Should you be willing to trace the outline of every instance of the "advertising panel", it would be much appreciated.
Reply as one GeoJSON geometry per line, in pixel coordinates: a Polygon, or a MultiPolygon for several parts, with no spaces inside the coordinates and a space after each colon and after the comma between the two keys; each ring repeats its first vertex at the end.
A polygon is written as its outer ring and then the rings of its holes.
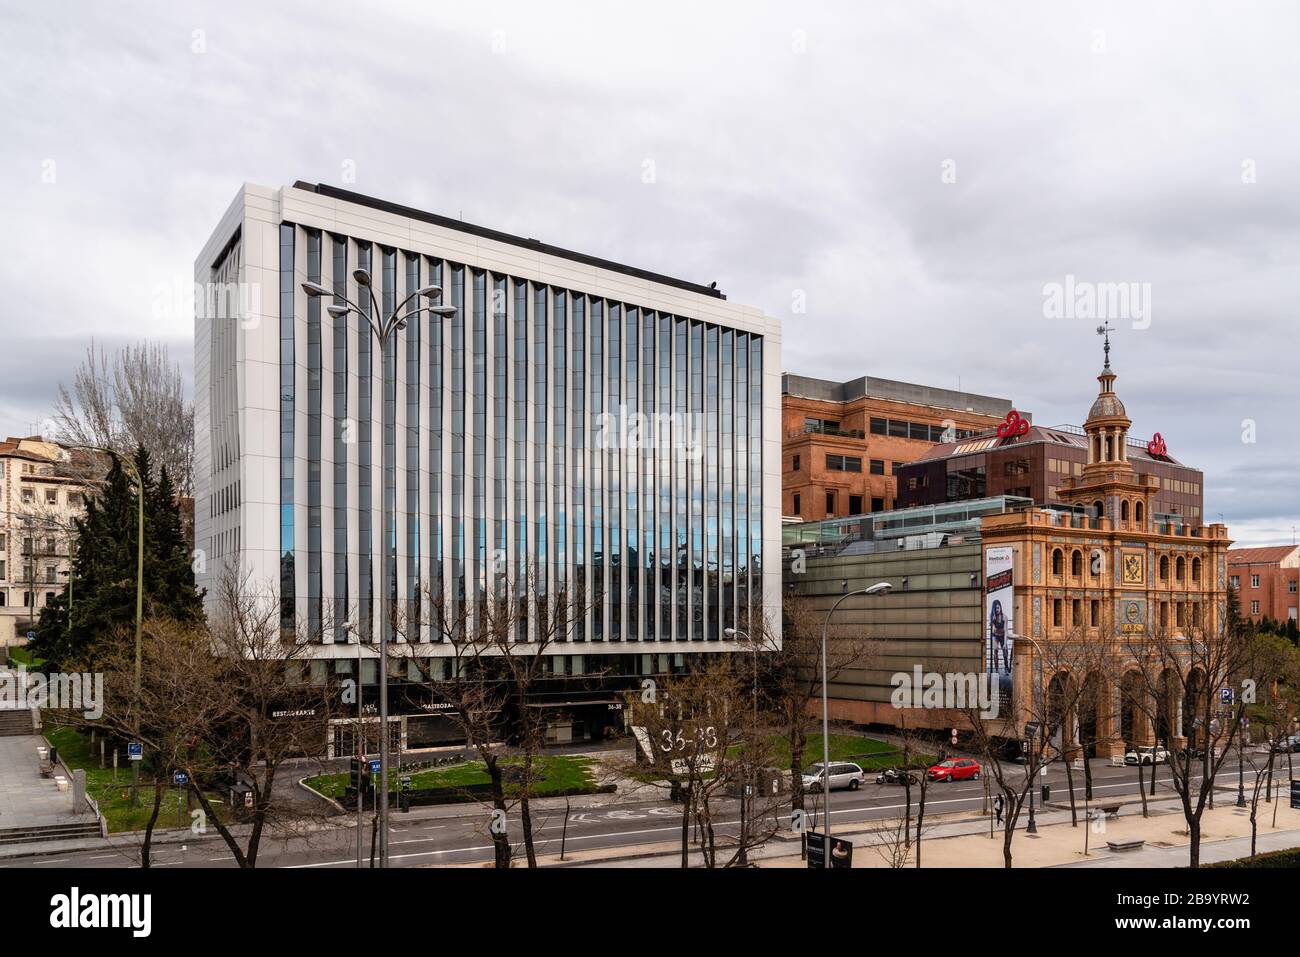
{"type": "Polygon", "coordinates": [[[1013,618],[1013,550],[1011,546],[990,546],[985,551],[985,668],[991,688],[997,688],[1000,713],[1009,715],[1012,702],[1014,625],[1013,618]]]}

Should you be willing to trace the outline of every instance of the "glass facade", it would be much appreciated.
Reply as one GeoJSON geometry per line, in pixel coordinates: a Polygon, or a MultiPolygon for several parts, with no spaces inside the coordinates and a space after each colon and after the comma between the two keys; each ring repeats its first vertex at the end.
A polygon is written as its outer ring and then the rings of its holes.
{"type": "MultiPolygon", "coordinates": [[[[404,592],[408,613],[405,617],[405,636],[407,641],[420,641],[422,636],[422,598],[420,584],[422,580],[420,524],[420,494],[421,480],[420,455],[421,371],[423,362],[420,333],[425,320],[420,316],[407,323],[405,330],[405,456],[403,477],[405,482],[406,579],[404,592]]],[[[405,286],[404,299],[414,295],[420,287],[420,257],[409,253],[405,257],[405,286]]],[[[418,309],[421,304],[412,299],[410,305],[418,309]]]]}
{"type": "Polygon", "coordinates": [[[287,630],[295,629],[296,590],[294,524],[295,354],[294,306],[295,300],[295,227],[291,224],[282,224],[279,233],[279,309],[280,315],[279,358],[280,378],[279,406],[280,412],[279,445],[280,514],[279,528],[281,628],[287,630]]]}
{"type": "MultiPolygon", "coordinates": [[[[444,595],[444,533],[443,506],[445,458],[444,453],[444,319],[436,316],[425,316],[420,320],[427,325],[429,345],[427,369],[429,386],[428,440],[429,444],[429,460],[427,474],[429,489],[429,520],[427,594],[433,596],[444,595]]],[[[442,603],[432,603],[429,610],[428,633],[432,640],[441,641],[445,635],[446,620],[442,603]]],[[[438,260],[428,263],[428,283],[442,288],[444,274],[442,262],[438,260]]]]}
{"type": "MultiPolygon", "coordinates": [[[[334,565],[332,617],[335,641],[347,641],[343,628],[349,616],[348,506],[348,451],[350,436],[348,421],[348,329],[349,317],[345,315],[332,318],[333,415],[334,419],[333,454],[333,561],[334,565]]],[[[336,297],[335,304],[344,305],[340,297],[347,295],[348,259],[348,239],[336,236],[332,240],[332,287],[336,297]]]]}
{"type": "Polygon", "coordinates": [[[408,252],[284,225],[280,238],[280,538],[284,615],[297,611],[330,640],[346,640],[345,622],[371,636],[381,587],[395,600],[405,641],[440,641],[450,620],[476,628],[488,598],[508,585],[531,600],[520,604],[519,637],[557,628],[538,616],[539,602],[563,600],[559,628],[565,640],[588,642],[718,641],[727,627],[746,628],[762,593],[762,336],[712,322],[408,252]],[[369,324],[353,316],[329,317],[321,300],[296,297],[295,256],[305,277],[352,297],[378,321],[425,284],[442,285],[451,318],[422,313],[407,322],[380,356],[369,324]],[[295,518],[305,523],[306,553],[295,588],[295,518]],[[307,469],[304,501],[295,501],[295,451],[307,469]],[[348,275],[354,266],[376,272],[371,289],[352,282],[348,275]],[[305,357],[306,391],[295,398],[296,359],[305,357]],[[383,536],[385,507],[393,516],[390,536],[383,536]],[[295,401],[304,401],[307,415],[295,418],[295,401]]]}
{"type": "MultiPolygon", "coordinates": [[[[307,304],[307,515],[308,549],[307,576],[308,582],[307,619],[308,635],[313,641],[322,638],[323,616],[321,475],[322,459],[321,431],[322,423],[322,360],[321,299],[309,298],[307,304]]],[[[322,269],[322,238],[319,232],[307,231],[307,279],[320,284],[322,269]]]]}
{"type": "MultiPolygon", "coordinates": [[[[368,321],[359,320],[356,329],[358,364],[358,404],[356,426],[358,453],[358,488],[359,570],[357,586],[358,611],[357,626],[361,635],[369,639],[373,633],[374,608],[373,573],[373,530],[374,512],[372,500],[372,400],[373,384],[372,347],[374,337],[368,321]]],[[[373,316],[370,291],[367,286],[358,286],[355,301],[364,310],[373,316]]],[[[357,250],[358,269],[371,269],[371,247],[360,243],[357,250]]]]}

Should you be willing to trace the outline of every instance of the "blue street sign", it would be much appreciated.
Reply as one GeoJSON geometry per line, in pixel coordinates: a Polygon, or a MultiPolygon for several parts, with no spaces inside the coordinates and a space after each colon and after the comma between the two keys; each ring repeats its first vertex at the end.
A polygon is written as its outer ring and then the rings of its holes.
{"type": "Polygon", "coordinates": [[[184,785],[188,783],[188,777],[186,773],[181,771],[175,771],[173,780],[175,785],[180,786],[184,785]]]}
{"type": "Polygon", "coordinates": [[[1234,690],[1230,687],[1227,687],[1220,689],[1220,702],[1227,705],[1232,705],[1234,698],[1234,690]]]}
{"type": "Polygon", "coordinates": [[[33,641],[36,637],[36,631],[27,631],[27,637],[28,641],[33,641]]]}
{"type": "Polygon", "coordinates": [[[370,774],[377,774],[381,773],[381,763],[380,759],[371,759],[369,762],[370,774]]]}
{"type": "Polygon", "coordinates": [[[130,742],[127,746],[127,751],[129,760],[142,760],[143,754],[143,747],[142,743],[136,742],[130,742]]]}

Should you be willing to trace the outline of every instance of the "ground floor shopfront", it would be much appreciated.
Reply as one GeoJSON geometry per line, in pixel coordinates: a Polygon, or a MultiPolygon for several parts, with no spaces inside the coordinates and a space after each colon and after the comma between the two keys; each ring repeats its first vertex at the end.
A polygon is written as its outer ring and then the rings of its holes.
{"type": "MultiPolygon", "coordinates": [[[[539,718],[546,746],[597,744],[626,734],[624,712],[625,694],[635,686],[631,678],[548,682],[545,690],[530,694],[522,705],[539,718]]],[[[388,730],[390,751],[397,754],[459,748],[466,745],[465,724],[455,707],[427,685],[400,683],[390,684],[388,730]]],[[[358,713],[330,717],[326,731],[325,757],[336,758],[378,751],[380,735],[377,687],[365,687],[358,713]],[[358,728],[363,729],[358,742],[358,728]]],[[[508,743],[516,740],[521,724],[520,703],[508,700],[489,722],[496,739],[508,743]]]]}

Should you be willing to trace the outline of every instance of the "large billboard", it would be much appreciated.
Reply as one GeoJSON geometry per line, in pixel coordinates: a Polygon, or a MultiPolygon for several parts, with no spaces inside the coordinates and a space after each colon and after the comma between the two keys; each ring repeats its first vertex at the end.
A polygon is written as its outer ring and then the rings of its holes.
{"type": "Polygon", "coordinates": [[[1013,680],[1014,609],[1013,596],[1013,550],[1011,546],[990,546],[985,551],[985,586],[986,594],[984,620],[985,634],[985,669],[990,686],[997,689],[999,713],[1009,716],[1012,702],[1013,680]]]}

